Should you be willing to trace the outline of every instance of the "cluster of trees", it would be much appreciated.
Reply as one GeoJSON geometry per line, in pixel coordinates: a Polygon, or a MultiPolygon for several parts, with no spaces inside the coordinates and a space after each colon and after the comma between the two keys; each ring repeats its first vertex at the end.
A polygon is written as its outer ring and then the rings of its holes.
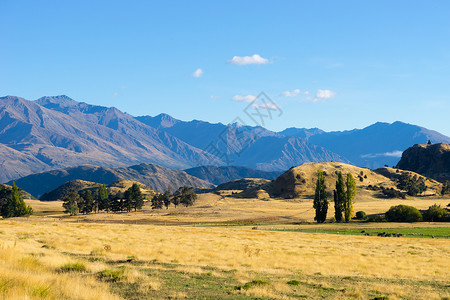
{"type": "Polygon", "coordinates": [[[427,189],[425,181],[423,177],[418,177],[417,175],[411,176],[411,174],[405,172],[400,175],[399,180],[397,187],[398,189],[405,190],[409,196],[415,196],[422,193],[427,189]]]}
{"type": "Polygon", "coordinates": [[[181,204],[185,205],[187,207],[193,205],[197,197],[193,187],[183,186],[176,191],[172,194],[170,188],[167,188],[163,194],[157,194],[152,198],[151,203],[152,209],[161,209],[164,207],[169,208],[170,204],[172,204],[176,207],[181,204]]]}
{"type": "Polygon", "coordinates": [[[447,209],[441,207],[440,205],[435,204],[431,206],[426,210],[422,212],[414,207],[405,205],[401,205],[393,206],[385,213],[385,217],[387,221],[392,222],[418,222],[423,221],[436,222],[449,221],[450,215],[447,209]]]}
{"type": "MultiPolygon", "coordinates": [[[[336,182],[336,188],[333,192],[335,208],[335,218],[336,222],[343,222],[341,221],[349,222],[353,215],[353,205],[356,194],[356,184],[354,178],[350,173],[348,174],[345,182],[341,171],[338,174],[338,179],[336,182]]],[[[323,172],[319,169],[318,174],[318,178],[316,184],[315,194],[313,206],[316,212],[315,219],[318,223],[323,223],[326,219],[329,204],[323,172]]]]}
{"type": "Polygon", "coordinates": [[[19,189],[15,184],[14,181],[12,188],[7,187],[0,184],[0,212],[2,217],[5,218],[25,216],[32,215],[33,211],[31,207],[25,204],[24,199],[21,197],[19,189]]]}
{"type": "Polygon", "coordinates": [[[68,193],[63,199],[63,205],[66,213],[70,213],[71,216],[76,215],[80,213],[87,214],[94,212],[96,213],[103,210],[109,212],[109,211],[118,212],[125,211],[129,212],[133,209],[135,210],[143,208],[144,202],[144,198],[138,184],[133,183],[133,185],[123,193],[119,193],[114,196],[109,196],[105,185],[100,185],[99,189],[94,194],[89,190],[80,193],[72,192],[68,193]]]}

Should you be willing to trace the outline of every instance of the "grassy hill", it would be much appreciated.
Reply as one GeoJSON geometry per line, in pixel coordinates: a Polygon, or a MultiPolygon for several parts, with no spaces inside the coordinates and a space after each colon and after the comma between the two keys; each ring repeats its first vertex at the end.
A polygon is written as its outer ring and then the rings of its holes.
{"type": "MultiPolygon", "coordinates": [[[[317,173],[319,169],[323,171],[326,185],[330,195],[335,186],[338,176],[339,170],[345,177],[349,172],[354,177],[358,191],[363,194],[367,194],[373,197],[379,192],[369,190],[369,186],[374,186],[388,188],[396,188],[397,171],[393,169],[387,168],[381,169],[377,172],[366,168],[362,168],[347,164],[334,162],[326,163],[308,163],[290,169],[273,181],[260,187],[249,189],[241,193],[241,197],[254,198],[261,189],[267,192],[271,197],[284,198],[312,198],[314,195],[317,177],[317,173]]],[[[426,179],[428,190],[424,195],[440,194],[442,187],[440,183],[430,179],[426,179]]],[[[419,174],[411,173],[414,175],[420,176],[419,174]]]]}

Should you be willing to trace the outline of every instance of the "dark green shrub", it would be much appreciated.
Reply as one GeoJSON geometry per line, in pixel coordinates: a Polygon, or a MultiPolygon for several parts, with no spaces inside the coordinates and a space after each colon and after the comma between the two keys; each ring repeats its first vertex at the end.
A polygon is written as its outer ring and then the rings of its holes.
{"type": "Polygon", "coordinates": [[[292,285],[300,285],[300,281],[296,280],[291,280],[287,282],[287,284],[292,285]]]}
{"type": "Polygon", "coordinates": [[[371,216],[367,218],[367,222],[384,222],[386,221],[382,216],[378,215],[373,215],[375,216],[371,216]]]}
{"type": "Polygon", "coordinates": [[[73,263],[67,263],[60,267],[60,271],[63,272],[82,272],[86,271],[86,268],[84,264],[80,262],[77,262],[73,263]]]}
{"type": "Polygon", "coordinates": [[[421,213],[415,208],[411,206],[403,205],[396,205],[398,206],[393,206],[386,212],[385,216],[387,221],[392,222],[417,222],[422,221],[423,218],[421,213]]]}
{"type": "Polygon", "coordinates": [[[442,206],[435,204],[431,206],[430,206],[423,216],[425,221],[435,222],[444,221],[445,221],[447,214],[448,216],[448,212],[445,208],[441,208],[441,207],[442,206]]]}
{"type": "Polygon", "coordinates": [[[253,280],[253,281],[245,283],[245,284],[241,286],[237,286],[236,289],[239,290],[248,290],[253,287],[260,286],[265,286],[270,284],[266,281],[262,280],[253,280]]]}
{"type": "Polygon", "coordinates": [[[363,211],[360,211],[356,212],[356,218],[360,220],[365,219],[366,217],[366,213],[363,211]]]}

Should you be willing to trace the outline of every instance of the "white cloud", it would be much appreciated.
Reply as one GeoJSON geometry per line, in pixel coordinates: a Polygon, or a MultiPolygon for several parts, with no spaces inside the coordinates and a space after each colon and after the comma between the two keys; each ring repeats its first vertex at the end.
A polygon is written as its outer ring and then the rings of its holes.
{"type": "Polygon", "coordinates": [[[333,98],[336,94],[336,93],[330,90],[323,90],[319,89],[316,94],[316,98],[322,99],[326,99],[333,98]]]}
{"type": "Polygon", "coordinates": [[[295,97],[299,95],[308,95],[309,93],[309,91],[304,91],[303,93],[300,89],[296,89],[292,91],[286,91],[281,93],[280,95],[286,97],[295,97]]]}
{"type": "Polygon", "coordinates": [[[203,70],[200,68],[198,68],[192,75],[194,76],[192,77],[198,78],[202,76],[203,74],[203,70]]]}
{"type": "Polygon", "coordinates": [[[116,97],[120,96],[118,95],[120,94],[116,92],[111,96],[116,97]]]}
{"type": "Polygon", "coordinates": [[[269,62],[269,60],[260,56],[261,55],[255,54],[252,56],[245,56],[241,57],[239,56],[235,56],[229,61],[228,62],[232,64],[240,65],[257,64],[268,64],[269,62]]]}
{"type": "Polygon", "coordinates": [[[237,95],[233,97],[232,100],[236,102],[252,102],[256,100],[256,96],[252,95],[243,96],[241,95],[237,95]]]}
{"type": "MultiPolygon", "coordinates": [[[[327,99],[333,98],[336,94],[337,93],[330,90],[325,90],[319,89],[316,93],[315,98],[311,98],[309,97],[303,100],[303,101],[307,101],[316,103],[321,101],[327,99]]],[[[308,93],[309,95],[309,92],[308,93]]]]}
{"type": "Polygon", "coordinates": [[[276,104],[272,103],[266,103],[259,105],[255,104],[254,103],[253,108],[259,109],[272,110],[279,110],[281,107],[276,104]]]}
{"type": "Polygon", "coordinates": [[[211,100],[216,100],[220,98],[220,96],[212,95],[210,97],[211,100]]]}
{"type": "Polygon", "coordinates": [[[281,96],[288,97],[294,97],[300,94],[301,92],[301,90],[300,89],[296,89],[292,91],[286,91],[281,93],[281,96]]]}
{"type": "Polygon", "coordinates": [[[381,153],[373,153],[361,155],[362,158],[368,158],[385,157],[395,157],[399,158],[402,157],[403,152],[398,150],[396,151],[381,153]]]}

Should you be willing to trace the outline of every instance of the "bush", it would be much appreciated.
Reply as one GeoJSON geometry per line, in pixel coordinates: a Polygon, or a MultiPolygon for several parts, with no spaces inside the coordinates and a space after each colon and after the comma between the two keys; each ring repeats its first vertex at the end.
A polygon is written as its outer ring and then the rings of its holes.
{"type": "Polygon", "coordinates": [[[400,198],[404,199],[406,198],[405,194],[400,191],[393,188],[386,188],[388,189],[382,188],[382,194],[388,198],[400,198]]]}
{"type": "Polygon", "coordinates": [[[115,282],[121,280],[124,276],[124,268],[121,268],[117,269],[106,269],[98,273],[99,277],[104,280],[107,281],[115,282]]]}
{"type": "Polygon", "coordinates": [[[392,222],[417,222],[422,221],[423,218],[421,213],[415,208],[411,206],[403,205],[396,205],[398,206],[393,206],[386,212],[385,216],[387,221],[392,222]]]}
{"type": "Polygon", "coordinates": [[[446,221],[446,218],[448,214],[448,212],[445,208],[441,208],[441,206],[436,204],[430,206],[423,216],[424,218],[424,220],[432,222],[446,221]]]}
{"type": "Polygon", "coordinates": [[[73,263],[67,263],[60,267],[60,271],[63,272],[82,272],[86,271],[86,268],[84,264],[80,262],[77,262],[73,263]]]}
{"type": "Polygon", "coordinates": [[[382,216],[378,215],[373,215],[375,216],[371,216],[367,218],[367,222],[382,222],[386,221],[382,216]]]}
{"type": "Polygon", "coordinates": [[[366,217],[366,213],[363,211],[360,211],[356,212],[356,218],[360,220],[365,219],[366,217]]]}

